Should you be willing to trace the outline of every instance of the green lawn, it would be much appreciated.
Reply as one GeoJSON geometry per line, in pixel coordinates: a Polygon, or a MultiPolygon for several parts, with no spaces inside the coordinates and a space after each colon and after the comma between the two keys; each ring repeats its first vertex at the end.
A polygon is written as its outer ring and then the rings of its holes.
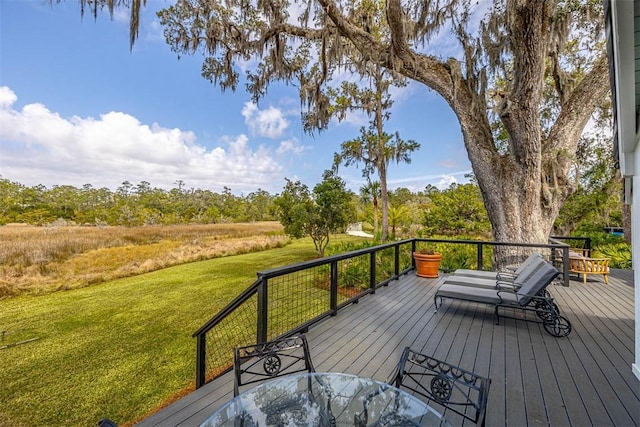
{"type": "Polygon", "coordinates": [[[33,426],[48,425],[83,426],[94,425],[101,417],[108,417],[119,423],[129,422],[145,415],[175,393],[190,385],[195,379],[195,339],[190,336],[200,326],[255,280],[257,271],[298,262],[315,257],[311,240],[304,239],[282,248],[182,265],[134,277],[69,291],[62,291],[42,296],[26,296],[0,301],[0,332],[6,331],[0,346],[34,338],[39,340],[0,350],[0,426],[33,426]]]}

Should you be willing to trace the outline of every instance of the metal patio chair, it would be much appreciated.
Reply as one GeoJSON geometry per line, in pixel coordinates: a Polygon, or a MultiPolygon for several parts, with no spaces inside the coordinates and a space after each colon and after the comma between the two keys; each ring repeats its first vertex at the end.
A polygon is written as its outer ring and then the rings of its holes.
{"type": "MultiPolygon", "coordinates": [[[[315,373],[315,369],[312,363],[308,343],[303,333],[263,343],[234,349],[234,371],[235,375],[234,390],[234,396],[238,396],[242,386],[272,379],[279,377],[302,372],[315,373]]],[[[314,395],[312,384],[312,378],[308,377],[306,394],[301,395],[296,393],[289,396],[285,393],[279,396],[279,404],[282,409],[294,413],[298,410],[302,413],[308,410],[307,402],[314,402],[318,405],[321,418],[331,425],[335,425],[335,417],[331,412],[331,400],[330,393],[325,404],[314,395]]],[[[266,415],[266,422],[270,425],[277,425],[280,421],[281,410],[274,404],[274,410],[266,415]]],[[[325,398],[329,391],[324,385],[321,390],[325,398]]],[[[320,377],[315,377],[315,381],[322,383],[320,377]]]]}
{"type": "Polygon", "coordinates": [[[238,395],[241,386],[275,378],[281,376],[305,371],[310,373],[315,372],[311,359],[308,344],[306,338],[302,333],[289,337],[282,338],[267,342],[234,349],[234,372],[235,376],[234,389],[234,396],[238,395]]]}
{"type": "Polygon", "coordinates": [[[399,361],[394,375],[389,382],[396,387],[405,389],[421,396],[437,409],[443,409],[445,419],[454,417],[446,415],[451,411],[481,426],[485,426],[485,416],[491,380],[475,373],[434,358],[414,351],[406,346],[399,361]]]}

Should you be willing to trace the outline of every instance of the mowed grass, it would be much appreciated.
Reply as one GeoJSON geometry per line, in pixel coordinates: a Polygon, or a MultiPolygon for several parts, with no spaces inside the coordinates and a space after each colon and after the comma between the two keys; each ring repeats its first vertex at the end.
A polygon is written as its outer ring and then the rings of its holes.
{"type": "Polygon", "coordinates": [[[42,295],[25,295],[0,301],[0,332],[4,333],[0,348],[34,338],[38,340],[0,350],[0,426],[19,426],[49,425],[82,426],[94,425],[103,416],[125,425],[145,416],[181,391],[193,386],[195,374],[195,339],[190,335],[256,279],[255,272],[315,258],[312,241],[304,238],[281,248],[181,265],[133,277],[102,283],[88,287],[42,295]]]}

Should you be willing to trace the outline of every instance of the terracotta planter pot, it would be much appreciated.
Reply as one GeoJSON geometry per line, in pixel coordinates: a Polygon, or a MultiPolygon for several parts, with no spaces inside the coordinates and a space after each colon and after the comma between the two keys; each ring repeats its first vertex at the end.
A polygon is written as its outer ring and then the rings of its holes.
{"type": "Polygon", "coordinates": [[[431,255],[414,252],[413,256],[415,260],[416,268],[416,275],[420,277],[429,278],[437,278],[442,254],[438,253],[432,254],[431,255]]]}

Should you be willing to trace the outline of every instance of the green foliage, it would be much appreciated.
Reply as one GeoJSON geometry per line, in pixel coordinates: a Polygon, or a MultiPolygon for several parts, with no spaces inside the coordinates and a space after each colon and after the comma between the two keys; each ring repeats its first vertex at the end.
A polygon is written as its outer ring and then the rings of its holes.
{"type": "MultiPolygon", "coordinates": [[[[578,146],[574,175],[576,190],[566,200],[554,224],[555,234],[560,235],[582,235],[596,231],[601,231],[604,226],[622,226],[622,181],[616,165],[611,137],[606,131],[603,136],[599,134],[589,137],[582,137],[578,146]]],[[[599,124],[599,129],[610,129],[610,123],[604,119],[600,120],[606,122],[599,124]]]]}
{"type": "Polygon", "coordinates": [[[368,248],[378,245],[379,243],[372,240],[363,240],[359,241],[348,241],[337,243],[331,245],[327,248],[326,255],[328,256],[345,253],[368,248]]]}
{"type": "Polygon", "coordinates": [[[440,191],[434,187],[428,190],[430,201],[424,215],[423,223],[424,227],[423,235],[430,236],[435,234],[452,235],[489,233],[490,225],[486,210],[483,203],[480,191],[477,185],[469,183],[460,185],[454,184],[446,190],[440,191]]]}
{"type": "Polygon", "coordinates": [[[580,188],[569,197],[562,208],[554,226],[556,234],[565,235],[583,235],[585,231],[590,232],[602,229],[607,226],[622,226],[622,216],[621,183],[618,177],[600,187],[580,188]]]}
{"type": "Polygon", "coordinates": [[[390,206],[389,211],[389,225],[391,228],[391,237],[395,239],[400,228],[409,225],[411,218],[409,208],[403,205],[396,206],[390,206]]]}
{"type": "MultiPolygon", "coordinates": [[[[393,135],[382,131],[382,123],[376,125],[376,120],[382,121],[381,117],[382,111],[375,115],[377,119],[372,121],[368,129],[362,127],[360,131],[361,135],[357,138],[342,143],[340,153],[336,153],[334,157],[334,167],[335,171],[341,163],[347,166],[363,164],[362,173],[371,185],[370,176],[377,172],[380,182],[380,196],[382,217],[381,241],[387,240],[389,210],[387,188],[387,172],[390,161],[410,163],[410,154],[419,148],[420,144],[412,140],[403,140],[397,132],[393,135]]],[[[377,195],[373,195],[374,210],[373,208],[374,224],[377,224],[377,195]]]]}
{"type": "MultiPolygon", "coordinates": [[[[409,163],[412,152],[418,149],[420,145],[416,141],[400,139],[399,133],[391,134],[384,131],[384,124],[390,117],[393,100],[389,90],[392,85],[398,87],[406,85],[406,80],[391,69],[386,69],[367,60],[361,62],[357,60],[348,62],[347,67],[359,72],[369,83],[369,87],[351,82],[343,82],[339,89],[327,88],[327,97],[333,102],[329,109],[321,109],[319,114],[308,114],[305,128],[312,128],[320,123],[326,123],[327,116],[334,113],[340,121],[345,118],[348,111],[360,110],[366,113],[369,119],[369,127],[361,127],[359,137],[343,142],[341,146],[341,151],[334,156],[334,167],[336,171],[341,163],[347,166],[363,164],[362,173],[371,186],[371,178],[376,173],[379,179],[382,220],[381,238],[383,242],[387,239],[389,208],[387,182],[388,166],[391,161],[409,163]]],[[[375,1],[366,1],[355,5],[353,13],[367,18],[367,31],[379,39],[388,39],[388,33],[383,30],[385,21],[384,14],[385,8],[383,2],[375,1]]],[[[373,197],[373,209],[375,234],[377,234],[377,193],[373,197]]]]}
{"type": "Polygon", "coordinates": [[[437,253],[440,253],[435,248],[428,246],[426,247],[421,247],[416,249],[415,252],[415,253],[419,254],[428,255],[433,255],[437,253]]]}
{"type": "MultiPolygon", "coordinates": [[[[369,285],[369,255],[365,255],[359,258],[340,263],[339,278],[339,286],[345,288],[367,288],[369,285]]],[[[376,252],[376,283],[388,278],[395,274],[395,248],[391,248],[376,252]]],[[[345,242],[338,244],[331,245],[328,250],[328,255],[342,254],[372,247],[380,244],[379,241],[367,240],[369,241],[351,242],[345,242]]],[[[401,269],[411,265],[411,254],[409,250],[404,251],[400,251],[400,267],[401,269]]]]}
{"type": "Polygon", "coordinates": [[[597,246],[597,250],[592,251],[592,257],[599,258],[610,258],[610,268],[628,269],[632,269],[632,257],[630,245],[623,242],[619,243],[609,243],[597,246]]]}
{"type": "Polygon", "coordinates": [[[576,237],[587,237],[591,239],[591,248],[597,248],[602,245],[624,243],[624,237],[615,235],[614,234],[606,233],[600,228],[593,226],[588,226],[584,223],[580,228],[575,231],[572,235],[576,237]]]}
{"type": "Polygon", "coordinates": [[[360,196],[361,202],[365,204],[365,210],[361,219],[366,221],[372,218],[373,228],[372,232],[376,236],[379,231],[378,221],[379,223],[379,201],[381,197],[381,191],[380,182],[367,179],[367,184],[360,187],[360,196]]]}
{"type": "Polygon", "coordinates": [[[186,189],[182,181],[177,181],[177,187],[167,190],[152,187],[150,183],[142,181],[135,186],[126,180],[115,192],[105,188],[97,189],[86,183],[81,189],[70,186],[53,186],[50,190],[42,185],[30,187],[0,177],[0,225],[10,223],[25,223],[36,225],[48,224],[60,219],[68,222],[80,224],[119,225],[132,226],[165,224],[207,224],[225,222],[240,222],[267,221],[275,219],[273,201],[275,197],[260,189],[244,197],[233,195],[229,187],[224,187],[222,194],[200,189],[186,189]]]}
{"type": "Polygon", "coordinates": [[[351,194],[347,191],[343,180],[330,172],[325,172],[323,181],[314,187],[313,194],[309,193],[308,187],[299,181],[293,182],[287,178],[283,193],[275,200],[276,214],[283,227],[286,234],[295,238],[300,238],[304,236],[310,236],[315,244],[318,256],[322,257],[329,242],[329,234],[343,229],[355,219],[355,208],[352,203],[351,194]]]}
{"type": "Polygon", "coordinates": [[[295,238],[301,238],[307,233],[306,226],[310,219],[311,212],[313,209],[313,202],[307,186],[298,181],[294,182],[285,177],[286,183],[283,191],[275,201],[276,212],[276,216],[283,226],[286,234],[295,238]]]}
{"type": "Polygon", "coordinates": [[[344,288],[348,288],[365,289],[369,284],[369,265],[365,262],[358,262],[362,260],[355,259],[342,262],[339,274],[339,287],[344,288]]]}
{"type": "MultiPolygon", "coordinates": [[[[461,268],[478,269],[477,256],[477,248],[475,244],[457,244],[445,243],[421,242],[416,244],[416,252],[424,248],[442,254],[442,259],[440,262],[440,268],[444,271],[452,271],[461,268]]],[[[483,269],[492,265],[493,248],[489,246],[484,246],[482,253],[483,258],[483,269]]],[[[478,238],[478,236],[468,235],[459,235],[457,239],[464,240],[473,240],[478,238]]],[[[434,235],[429,237],[435,239],[450,239],[450,237],[434,235]]]]}
{"type": "Polygon", "coordinates": [[[476,257],[476,251],[475,247],[464,245],[449,245],[444,250],[443,257],[441,263],[441,268],[445,271],[453,271],[460,268],[471,269],[477,268],[476,257]]]}

